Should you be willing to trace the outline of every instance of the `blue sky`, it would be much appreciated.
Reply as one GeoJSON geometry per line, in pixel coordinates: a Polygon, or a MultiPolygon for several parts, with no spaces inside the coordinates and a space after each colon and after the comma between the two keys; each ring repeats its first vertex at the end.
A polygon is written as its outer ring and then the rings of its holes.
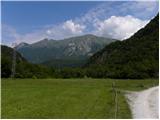
{"type": "Polygon", "coordinates": [[[67,21],[66,20],[81,16],[82,15],[92,8],[99,4],[101,2],[51,2],[53,1],[45,2],[42,1],[40,2],[27,1],[29,2],[23,1],[25,2],[2,2],[2,24],[7,24],[13,26],[18,32],[22,32],[23,33],[31,31],[36,28],[42,27],[44,25],[53,24],[57,24],[63,22],[67,21]]]}
{"type": "Polygon", "coordinates": [[[122,1],[99,2],[95,1],[95,2],[64,2],[56,2],[52,1],[48,2],[43,1],[35,2],[31,1],[26,2],[22,1],[12,2],[2,2],[2,43],[7,45],[11,45],[14,41],[19,43],[22,42],[33,43],[46,38],[59,40],[60,39],[87,34],[94,34],[100,36],[108,37],[122,40],[129,37],[138,30],[146,25],[158,12],[158,2],[155,1],[151,2],[145,2],[135,1],[129,2],[125,1],[121,2],[122,1]]]}

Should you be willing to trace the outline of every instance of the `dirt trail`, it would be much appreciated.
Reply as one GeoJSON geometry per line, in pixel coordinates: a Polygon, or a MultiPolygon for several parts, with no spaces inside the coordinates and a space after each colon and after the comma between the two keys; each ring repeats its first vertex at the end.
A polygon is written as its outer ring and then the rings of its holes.
{"type": "Polygon", "coordinates": [[[143,91],[139,92],[128,92],[126,95],[127,100],[128,98],[128,102],[130,106],[132,113],[133,118],[136,119],[142,118],[145,119],[143,118],[158,119],[159,117],[159,86],[157,87],[153,87],[143,91]]]}

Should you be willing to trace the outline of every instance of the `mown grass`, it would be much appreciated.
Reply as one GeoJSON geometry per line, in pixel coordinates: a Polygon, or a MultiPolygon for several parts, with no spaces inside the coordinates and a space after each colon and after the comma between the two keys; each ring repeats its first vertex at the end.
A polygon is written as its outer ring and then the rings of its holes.
{"type": "MultiPolygon", "coordinates": [[[[2,82],[2,113],[1,111],[2,118],[61,118],[115,118],[115,112],[114,95],[112,87],[113,80],[109,79],[91,79],[85,78],[87,79],[17,79],[13,80],[9,79],[2,79],[1,84],[2,82]]],[[[142,90],[148,88],[152,86],[158,85],[158,80],[150,79],[146,80],[114,80],[116,88],[119,90],[142,90]]],[[[131,114],[123,92],[118,92],[118,109],[117,118],[131,118],[131,114]]]]}

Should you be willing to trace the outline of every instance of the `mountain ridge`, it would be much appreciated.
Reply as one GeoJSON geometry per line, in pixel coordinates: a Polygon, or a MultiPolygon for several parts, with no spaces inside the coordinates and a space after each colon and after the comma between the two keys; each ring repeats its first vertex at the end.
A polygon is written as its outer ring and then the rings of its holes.
{"type": "Polygon", "coordinates": [[[96,52],[104,47],[105,45],[110,43],[116,41],[115,39],[111,39],[102,37],[94,36],[96,35],[86,34],[88,35],[73,37],[61,40],[45,39],[29,45],[22,47],[16,47],[17,50],[29,61],[33,63],[41,63],[54,59],[63,59],[61,60],[70,59],[86,59],[88,58],[96,52]]]}

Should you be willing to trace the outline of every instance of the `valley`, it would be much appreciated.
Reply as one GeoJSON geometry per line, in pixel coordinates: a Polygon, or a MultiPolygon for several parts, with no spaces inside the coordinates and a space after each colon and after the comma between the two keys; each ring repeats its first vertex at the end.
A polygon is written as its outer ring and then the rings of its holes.
{"type": "Polygon", "coordinates": [[[72,1],[24,1],[2,1],[2,28],[1,59],[1,118],[4,119],[114,119],[149,118],[155,119],[159,117],[158,113],[159,67],[159,8],[158,1],[133,1],[72,1]]]}
{"type": "MultiPolygon", "coordinates": [[[[159,45],[158,41],[159,29],[159,15],[158,15],[150,21],[146,26],[135,33],[134,35],[127,39],[122,41],[116,41],[112,39],[109,40],[105,38],[101,37],[97,37],[93,35],[87,35],[58,41],[50,40],[44,40],[30,45],[26,44],[20,45],[15,48],[18,56],[23,59],[20,61],[15,61],[17,66],[16,71],[15,77],[18,78],[86,78],[108,78],[129,79],[127,78],[135,79],[158,78],[159,74],[159,45]],[[38,64],[38,61],[46,61],[43,59],[50,60],[45,62],[38,64]],[[73,48],[72,44],[76,45],[76,49],[70,50],[73,48]],[[34,60],[38,60],[35,65],[34,60]],[[89,56],[91,52],[93,55],[89,56]],[[69,45],[72,46],[65,47],[69,45]]],[[[2,77],[10,77],[11,73],[13,54],[14,53],[12,48],[6,46],[2,46],[2,77]]]]}

